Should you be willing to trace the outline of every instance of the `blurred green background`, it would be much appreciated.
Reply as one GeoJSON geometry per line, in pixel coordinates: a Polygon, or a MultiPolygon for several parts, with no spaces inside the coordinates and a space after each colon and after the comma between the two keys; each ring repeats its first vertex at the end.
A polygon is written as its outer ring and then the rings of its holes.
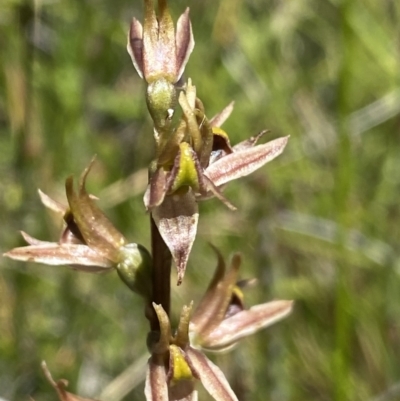
{"type": "MultiPolygon", "coordinates": [[[[254,174],[230,185],[224,193],[240,209],[234,213],[215,200],[202,203],[199,230],[183,286],[174,289],[174,313],[191,300],[199,300],[217,263],[207,241],[217,245],[226,257],[238,250],[244,254],[242,277],[259,277],[259,285],[247,294],[248,305],[276,298],[297,300],[293,314],[282,322],[243,341],[232,353],[214,358],[227,375],[241,401],[363,400],[379,401],[400,400],[400,156],[400,3],[396,0],[234,0],[170,1],[174,20],[189,4],[196,46],[185,73],[194,80],[209,118],[235,99],[235,111],[224,126],[234,144],[268,127],[270,138],[291,134],[285,154],[254,174]]],[[[40,205],[37,188],[64,202],[63,183],[68,174],[79,175],[95,153],[98,158],[88,181],[89,191],[98,196],[109,217],[129,239],[149,246],[148,219],[141,200],[146,183],[146,168],[154,152],[152,130],[143,97],[144,86],[134,70],[124,46],[131,16],[142,19],[142,1],[112,0],[0,0],[0,251],[23,245],[18,229],[44,240],[56,240],[62,227],[59,218],[40,205]]],[[[4,258],[0,259],[0,396],[7,400],[55,400],[54,392],[44,378],[39,363],[45,359],[55,378],[68,378],[70,391],[107,401],[144,400],[142,378],[146,351],[144,340],[148,328],[141,300],[121,284],[117,275],[95,276],[60,268],[14,262],[4,258]]]]}

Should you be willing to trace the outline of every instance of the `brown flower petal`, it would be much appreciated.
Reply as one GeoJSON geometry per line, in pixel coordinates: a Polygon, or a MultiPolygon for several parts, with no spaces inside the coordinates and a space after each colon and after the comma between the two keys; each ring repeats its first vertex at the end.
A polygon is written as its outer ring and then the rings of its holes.
{"type": "Polygon", "coordinates": [[[216,327],[204,337],[202,337],[202,346],[207,349],[211,349],[215,348],[220,349],[231,345],[239,340],[273,324],[289,315],[292,311],[293,301],[277,300],[251,307],[249,310],[243,310],[224,320],[216,327]]]}
{"type": "Polygon", "coordinates": [[[233,151],[236,152],[242,151],[242,150],[250,148],[256,145],[259,140],[266,134],[270,131],[264,130],[262,131],[256,135],[249,138],[245,140],[240,142],[234,146],[233,147],[233,151]]]}
{"type": "Polygon", "coordinates": [[[172,83],[176,83],[176,58],[175,35],[173,22],[165,1],[159,0],[159,16],[157,19],[152,0],[145,0],[145,15],[143,27],[143,74],[147,82],[151,82],[161,77],[161,75],[172,83]]]}
{"type": "Polygon", "coordinates": [[[196,235],[198,220],[198,206],[192,191],[189,189],[186,194],[175,194],[165,197],[164,202],[152,212],[153,218],[163,239],[170,250],[178,271],[178,285],[180,285],[183,279],[189,255],[196,235]]]}
{"type": "Polygon", "coordinates": [[[176,38],[176,58],[177,62],[176,69],[176,83],[180,79],[184,71],[185,67],[192,52],[195,44],[193,36],[191,23],[189,17],[189,8],[187,8],[183,14],[179,18],[177,23],[176,38]]]}
{"type": "Polygon", "coordinates": [[[279,155],[281,154],[287,143],[289,137],[284,137],[276,139],[265,144],[252,147],[233,153],[219,159],[205,170],[205,174],[217,187],[233,180],[250,174],[279,155]]]}
{"type": "Polygon", "coordinates": [[[87,192],[85,186],[86,178],[94,161],[93,159],[89,166],[85,169],[80,178],[78,188],[78,193],[75,193],[73,177],[69,177],[66,181],[66,193],[71,212],[75,222],[87,245],[104,257],[116,262],[117,261],[118,249],[126,243],[125,239],[122,235],[113,225],[96,204],[92,198],[87,192]]]}
{"type": "Polygon", "coordinates": [[[135,18],[133,18],[131,24],[130,29],[128,35],[128,39],[127,50],[132,60],[134,66],[140,78],[143,78],[143,28],[140,22],[135,18]]]}
{"type": "Polygon", "coordinates": [[[154,354],[149,359],[147,372],[145,386],[145,391],[146,401],[169,401],[167,380],[167,376],[165,367],[164,362],[164,356],[160,355],[154,354]]]}
{"type": "Polygon", "coordinates": [[[133,18],[128,36],[127,50],[140,77],[145,79],[149,84],[164,77],[169,83],[173,84],[177,83],[181,77],[190,55],[194,47],[194,42],[191,24],[189,17],[189,11],[188,7],[178,20],[177,25],[176,34],[175,32],[174,25],[165,0],[158,0],[159,14],[157,18],[154,8],[153,0],[145,0],[144,22],[143,26],[136,18],[133,18]]]}
{"type": "Polygon", "coordinates": [[[209,120],[210,125],[213,127],[219,127],[228,119],[232,112],[234,107],[234,101],[233,101],[227,105],[223,110],[214,116],[209,120]]]}
{"type": "Polygon", "coordinates": [[[225,204],[229,209],[233,211],[237,210],[237,209],[223,194],[220,188],[218,188],[204,173],[201,178],[202,178],[203,183],[204,182],[207,189],[201,193],[199,198],[201,199],[203,195],[205,198],[211,194],[225,204]]]}
{"type": "Polygon", "coordinates": [[[61,379],[56,382],[54,380],[51,375],[50,371],[49,371],[45,362],[43,361],[41,365],[44,373],[47,379],[52,386],[53,386],[57,393],[60,401],[97,401],[95,400],[81,397],[66,391],[66,389],[65,389],[68,385],[68,381],[64,379],[61,379]]]}
{"type": "Polygon", "coordinates": [[[159,321],[160,327],[160,335],[158,340],[155,344],[150,344],[150,349],[153,354],[164,354],[168,351],[172,334],[171,329],[169,318],[167,314],[161,305],[156,305],[158,304],[152,303],[153,307],[157,315],[159,321]]]}
{"type": "Polygon", "coordinates": [[[160,205],[164,200],[166,194],[167,188],[167,172],[160,166],[150,178],[150,181],[144,195],[144,203],[146,210],[151,210],[160,205]]]}
{"type": "Polygon", "coordinates": [[[52,210],[62,215],[66,213],[68,208],[64,205],[54,200],[47,195],[42,191],[39,188],[38,191],[41,201],[43,205],[52,210]]]}
{"type": "Polygon", "coordinates": [[[24,231],[20,231],[21,234],[25,241],[30,245],[44,245],[53,244],[50,242],[39,240],[31,236],[25,232],[24,231]]]}
{"type": "Polygon", "coordinates": [[[220,324],[223,320],[231,298],[233,290],[237,280],[241,259],[239,254],[235,254],[232,259],[230,270],[225,274],[225,263],[219,251],[213,246],[218,258],[218,264],[212,280],[206,292],[192,316],[191,323],[193,331],[200,333],[201,338],[220,324]]]}
{"type": "Polygon", "coordinates": [[[15,248],[4,254],[3,256],[16,260],[28,262],[32,262],[58,266],[59,265],[65,265],[75,270],[94,273],[107,272],[113,269],[113,264],[107,259],[103,257],[86,245],[76,244],[59,244],[35,240],[28,236],[31,240],[27,242],[34,243],[38,241],[36,244],[28,246],[15,248]]]}
{"type": "Polygon", "coordinates": [[[199,351],[189,347],[186,352],[191,364],[198,374],[202,384],[208,393],[217,401],[239,401],[230,386],[222,371],[203,354],[199,351]]]}
{"type": "Polygon", "coordinates": [[[180,317],[179,324],[176,334],[175,339],[175,343],[182,348],[185,349],[186,347],[189,343],[190,342],[189,337],[189,331],[190,317],[193,306],[193,301],[188,305],[190,306],[184,306],[182,309],[180,317]]]}
{"type": "Polygon", "coordinates": [[[182,109],[193,144],[193,149],[198,155],[201,150],[202,144],[201,132],[200,132],[198,123],[195,115],[194,108],[195,97],[191,98],[191,92],[194,92],[194,97],[195,95],[195,87],[191,85],[191,81],[189,78],[187,89],[187,93],[182,91],[179,95],[179,103],[182,109]]]}

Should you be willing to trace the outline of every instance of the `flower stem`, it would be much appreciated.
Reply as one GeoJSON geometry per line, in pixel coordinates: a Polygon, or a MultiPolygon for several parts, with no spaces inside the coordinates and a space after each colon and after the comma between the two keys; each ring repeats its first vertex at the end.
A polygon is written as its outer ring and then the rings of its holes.
{"type": "MultiPolygon", "coordinates": [[[[150,217],[151,223],[151,242],[153,262],[152,277],[152,302],[162,306],[169,317],[170,309],[170,293],[171,291],[170,280],[172,257],[170,252],[159,232],[157,227],[152,217],[150,217]]],[[[151,330],[155,331],[159,331],[159,322],[152,305],[148,305],[151,307],[148,309],[152,311],[148,317],[150,322],[151,330]]]]}

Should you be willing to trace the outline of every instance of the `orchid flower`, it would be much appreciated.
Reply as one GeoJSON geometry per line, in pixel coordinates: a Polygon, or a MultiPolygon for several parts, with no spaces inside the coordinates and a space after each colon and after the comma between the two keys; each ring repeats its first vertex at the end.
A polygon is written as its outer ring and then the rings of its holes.
{"type": "Polygon", "coordinates": [[[147,85],[146,101],[156,129],[161,131],[167,127],[172,118],[176,102],[176,85],[182,75],[190,55],[194,47],[194,42],[189,14],[189,8],[178,18],[176,33],[166,0],[158,0],[159,14],[157,19],[152,0],[145,0],[145,13],[143,26],[137,19],[133,18],[128,36],[127,50],[131,57],[134,66],[140,77],[146,79],[147,85]]]}
{"type": "Polygon", "coordinates": [[[66,192],[69,208],[53,200],[43,192],[39,191],[42,203],[47,207],[62,215],[65,225],[58,242],[52,242],[42,241],[32,237],[26,233],[22,232],[22,236],[29,245],[22,247],[14,248],[3,255],[16,260],[48,264],[49,265],[66,265],[75,270],[93,273],[103,273],[116,269],[120,277],[130,289],[146,298],[150,296],[150,283],[151,257],[148,251],[141,245],[134,243],[129,243],[125,238],[112,224],[96,204],[94,197],[88,194],[85,187],[86,179],[93,162],[85,169],[80,178],[78,192],[74,188],[74,181],[72,176],[66,180],[66,192]]]}
{"type": "Polygon", "coordinates": [[[218,265],[213,278],[203,298],[191,317],[190,316],[192,305],[183,308],[180,320],[176,334],[172,337],[169,319],[161,306],[153,304],[160,323],[160,333],[150,333],[149,340],[152,355],[149,360],[145,389],[146,401],[197,400],[197,393],[195,389],[196,381],[200,381],[208,393],[217,401],[233,401],[237,399],[221,370],[206,357],[202,350],[221,351],[229,348],[242,338],[271,325],[287,316],[292,311],[292,301],[278,300],[255,306],[247,310],[243,307],[243,298],[239,288],[244,282],[237,283],[238,272],[241,260],[239,253],[233,256],[230,269],[226,272],[225,264],[220,253],[214,248],[218,258],[218,265]]]}
{"type": "Polygon", "coordinates": [[[281,154],[287,143],[289,137],[282,137],[261,145],[256,145],[258,140],[264,135],[265,131],[232,147],[227,134],[219,127],[229,115],[233,108],[232,104],[208,122],[201,103],[196,97],[196,89],[189,78],[185,92],[180,93],[179,101],[184,114],[177,128],[167,141],[161,144],[158,156],[151,168],[150,181],[144,197],[145,208],[151,212],[160,233],[171,252],[178,270],[178,285],[182,282],[189,256],[196,234],[199,215],[197,201],[215,196],[232,210],[236,209],[222,194],[221,187],[233,180],[250,174],[281,154]]]}
{"type": "Polygon", "coordinates": [[[196,381],[200,381],[208,393],[217,401],[238,401],[228,382],[220,369],[207,358],[201,351],[197,350],[190,345],[189,332],[190,313],[193,305],[183,308],[176,334],[172,335],[170,322],[168,316],[160,305],[152,304],[160,322],[160,333],[151,333],[148,340],[151,353],[148,365],[145,388],[146,401],[173,401],[178,400],[197,401],[196,381]]]}
{"type": "Polygon", "coordinates": [[[242,289],[248,286],[255,280],[248,280],[238,281],[238,275],[242,257],[237,253],[233,255],[228,272],[225,263],[219,251],[213,247],[218,259],[217,268],[206,292],[192,316],[190,326],[190,333],[192,344],[202,349],[210,351],[224,351],[237,343],[241,339],[271,325],[284,318],[291,312],[293,302],[285,300],[276,300],[254,306],[245,310],[242,289]]]}

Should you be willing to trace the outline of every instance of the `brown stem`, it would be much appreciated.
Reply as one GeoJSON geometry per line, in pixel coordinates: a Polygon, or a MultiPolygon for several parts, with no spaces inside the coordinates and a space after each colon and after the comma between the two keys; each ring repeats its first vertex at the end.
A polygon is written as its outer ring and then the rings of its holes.
{"type": "MultiPolygon", "coordinates": [[[[155,223],[152,217],[150,217],[151,223],[151,241],[153,262],[152,277],[152,302],[162,306],[169,317],[170,310],[170,294],[171,290],[170,285],[170,280],[172,257],[169,250],[161,236],[155,223]]],[[[150,322],[151,330],[156,331],[160,330],[158,319],[151,304],[150,303],[148,312],[152,311],[148,317],[150,322]]]]}

